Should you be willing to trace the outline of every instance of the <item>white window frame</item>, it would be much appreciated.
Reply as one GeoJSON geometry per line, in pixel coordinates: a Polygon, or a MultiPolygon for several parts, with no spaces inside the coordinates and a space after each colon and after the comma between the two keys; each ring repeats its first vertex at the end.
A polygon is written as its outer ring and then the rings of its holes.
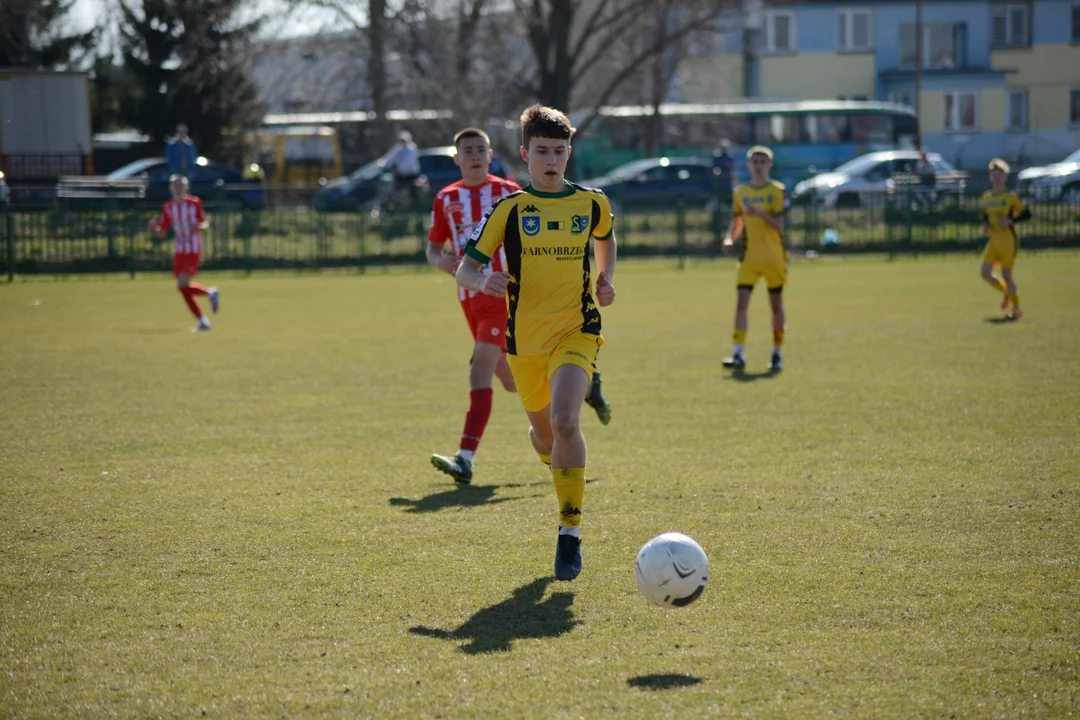
{"type": "MultiPolygon", "coordinates": [[[[948,133],[970,133],[978,131],[980,125],[979,90],[955,90],[953,91],[945,91],[943,95],[953,97],[952,108],[952,118],[946,115],[943,119],[944,131],[948,133]],[[974,97],[974,117],[972,126],[959,126],[961,115],[961,97],[970,95],[974,97]]],[[[943,108],[947,110],[948,104],[943,96],[943,108]]]]}
{"type": "Polygon", "coordinates": [[[991,48],[1019,48],[1030,47],[1032,32],[1032,5],[1028,2],[999,2],[991,4],[991,17],[990,32],[991,48]],[[1025,37],[1019,38],[1010,37],[1012,33],[1011,15],[1013,11],[1022,9],[1025,13],[1025,37]],[[999,15],[1004,16],[1006,36],[1002,42],[995,41],[994,32],[994,24],[999,15]]]}
{"type": "Polygon", "coordinates": [[[765,52],[771,54],[793,54],[797,52],[798,45],[797,40],[797,24],[795,12],[786,10],[772,10],[764,12],[764,28],[765,52]],[[788,20],[790,47],[780,48],[776,47],[776,38],[775,23],[778,16],[785,16],[788,20]]]}
{"type": "Polygon", "coordinates": [[[866,8],[843,8],[837,10],[836,41],[836,51],[841,52],[863,52],[872,51],[874,47],[874,37],[873,10],[866,8]],[[856,15],[865,15],[867,24],[867,36],[865,45],[860,46],[854,45],[854,19],[856,15]],[[843,35],[844,42],[840,42],[843,35]]]}
{"type": "MultiPolygon", "coordinates": [[[[953,69],[963,67],[965,62],[964,51],[961,41],[963,33],[961,29],[964,23],[948,22],[942,23],[924,23],[922,27],[923,32],[922,43],[916,43],[916,49],[921,48],[923,56],[919,65],[924,69],[949,68],[953,69]],[[950,66],[937,65],[930,63],[933,56],[933,49],[930,42],[931,34],[934,29],[943,26],[951,27],[954,65],[950,66]]],[[[901,65],[905,67],[915,67],[915,63],[901,65]]],[[[901,46],[900,53],[904,52],[901,46]]],[[[916,31],[913,25],[913,33],[916,31]]]]}
{"type": "Polygon", "coordinates": [[[1006,100],[1006,110],[1005,127],[1006,131],[1025,131],[1028,129],[1029,107],[1029,94],[1027,88],[1015,88],[1013,89],[1007,89],[1006,100]],[[1014,96],[1018,96],[1022,98],[1022,108],[1020,122],[1014,124],[1012,114],[1012,100],[1014,96]]]}

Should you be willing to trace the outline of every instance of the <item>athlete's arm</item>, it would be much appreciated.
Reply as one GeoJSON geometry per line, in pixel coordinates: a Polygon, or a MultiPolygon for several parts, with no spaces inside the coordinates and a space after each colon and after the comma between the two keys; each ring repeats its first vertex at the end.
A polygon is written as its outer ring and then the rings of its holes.
{"type": "Polygon", "coordinates": [[[1014,203],[1012,217],[1013,223],[1023,222],[1031,219],[1032,215],[1030,211],[1024,203],[1017,198],[1014,203]]]}
{"type": "Polygon", "coordinates": [[[730,254],[735,241],[739,239],[744,229],[744,221],[741,215],[736,215],[730,223],[722,245],[722,251],[726,254],[730,254]]]}
{"type": "Polygon", "coordinates": [[[617,251],[617,245],[614,232],[606,240],[594,241],[594,255],[599,272],[596,281],[595,291],[597,302],[601,307],[609,306],[614,302],[616,294],[615,289],[611,281],[615,270],[617,251]]]}
{"type": "Polygon", "coordinates": [[[429,264],[451,275],[455,274],[458,268],[459,261],[457,257],[445,252],[445,244],[440,244],[432,242],[427,243],[426,257],[429,264]]]}
{"type": "Polygon", "coordinates": [[[473,258],[467,256],[462,258],[455,275],[457,282],[465,288],[496,297],[504,297],[509,281],[509,274],[505,272],[495,272],[487,275],[482,272],[483,265],[473,258]]]}
{"type": "Polygon", "coordinates": [[[748,208],[747,210],[761,218],[764,222],[778,232],[783,233],[785,225],[785,216],[782,214],[773,215],[753,208],[748,208]]]}

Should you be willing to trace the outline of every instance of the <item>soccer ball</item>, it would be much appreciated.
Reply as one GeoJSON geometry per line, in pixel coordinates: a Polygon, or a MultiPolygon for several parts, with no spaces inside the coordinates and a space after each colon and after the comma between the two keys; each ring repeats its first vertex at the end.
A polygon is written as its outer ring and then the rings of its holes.
{"type": "Polygon", "coordinates": [[[675,532],[668,532],[650,539],[640,550],[635,561],[635,578],[639,589],[649,601],[663,608],[683,607],[693,603],[702,595],[709,577],[709,561],[703,549],[691,537],[675,532]]]}

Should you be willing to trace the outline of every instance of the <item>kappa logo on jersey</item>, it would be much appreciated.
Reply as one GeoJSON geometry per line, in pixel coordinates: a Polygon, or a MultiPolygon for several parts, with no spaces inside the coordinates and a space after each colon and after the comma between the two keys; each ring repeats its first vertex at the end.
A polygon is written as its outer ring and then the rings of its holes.
{"type": "Polygon", "coordinates": [[[571,219],[571,234],[577,235],[583,233],[588,229],[590,220],[589,216],[575,215],[571,219]]]}
{"type": "Polygon", "coordinates": [[[530,204],[523,209],[523,212],[532,213],[539,213],[539,212],[538,208],[533,205],[530,204]]]}
{"type": "Polygon", "coordinates": [[[530,237],[535,236],[539,233],[541,228],[540,217],[539,215],[522,215],[522,222],[523,232],[530,237]]]}

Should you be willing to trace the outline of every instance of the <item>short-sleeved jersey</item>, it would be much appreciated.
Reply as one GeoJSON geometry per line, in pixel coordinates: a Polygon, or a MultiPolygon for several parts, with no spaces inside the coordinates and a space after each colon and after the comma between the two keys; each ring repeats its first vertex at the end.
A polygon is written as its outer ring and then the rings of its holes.
{"type": "MultiPolygon", "coordinates": [[[[463,180],[454,183],[439,191],[434,200],[428,240],[441,248],[447,241],[453,241],[455,255],[460,258],[464,255],[465,247],[475,228],[496,201],[522,189],[516,183],[489,174],[483,184],[476,186],[465,185],[463,180]]],[[[506,271],[505,254],[500,250],[492,258],[485,272],[506,271]]],[[[478,294],[459,286],[459,299],[463,301],[478,294]]]]}
{"type": "Polygon", "coordinates": [[[566,191],[558,193],[544,193],[530,188],[498,201],[476,229],[466,248],[466,254],[481,263],[488,263],[500,246],[504,248],[510,280],[507,291],[508,319],[506,342],[508,353],[515,355],[549,354],[559,341],[573,333],[601,335],[601,317],[591,293],[590,261],[588,255],[589,240],[606,241],[612,236],[613,227],[610,203],[602,191],[567,183],[566,191]]]}
{"type": "Polygon", "coordinates": [[[744,211],[747,206],[751,205],[772,216],[782,216],[786,211],[788,204],[785,194],[785,185],[770,179],[765,185],[758,187],[749,184],[741,185],[734,190],[733,196],[734,212],[736,216],[744,217],[745,228],[744,233],[745,240],[741,260],[748,262],[782,264],[786,262],[786,251],[782,234],[773,228],[760,217],[745,215],[744,211]]]}
{"type": "Polygon", "coordinates": [[[187,195],[180,205],[171,199],[164,204],[158,223],[163,230],[172,227],[174,235],[174,254],[197,254],[201,252],[201,232],[197,226],[205,220],[205,214],[200,199],[192,195],[187,195]]]}
{"type": "Polygon", "coordinates": [[[998,226],[998,221],[1005,217],[1021,220],[1030,215],[1025,205],[1013,192],[1007,190],[995,195],[991,189],[981,195],[979,203],[984,218],[989,228],[988,232],[990,241],[1010,246],[1017,242],[1018,236],[1014,225],[1010,225],[1004,228],[998,226]]]}

